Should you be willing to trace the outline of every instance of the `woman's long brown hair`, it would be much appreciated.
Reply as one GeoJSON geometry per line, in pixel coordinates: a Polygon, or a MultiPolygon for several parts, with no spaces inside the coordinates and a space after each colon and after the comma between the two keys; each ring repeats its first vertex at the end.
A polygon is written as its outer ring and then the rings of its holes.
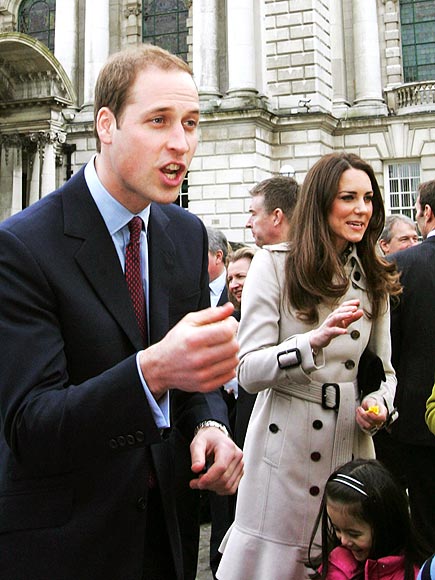
{"type": "Polygon", "coordinates": [[[375,318],[379,315],[388,295],[395,296],[401,292],[398,273],[394,264],[388,262],[379,255],[376,248],[377,241],[382,231],[385,218],[384,204],[378,184],[371,166],[355,154],[341,153],[333,153],[324,156],[309,170],[301,188],[292,218],[289,237],[290,247],[285,267],[286,283],[286,300],[289,307],[296,310],[298,317],[312,324],[318,323],[318,305],[323,302],[337,303],[347,290],[349,282],[340,256],[337,252],[331,230],[328,223],[328,217],[339,186],[339,182],[344,171],[353,168],[364,171],[370,179],[373,192],[373,213],[362,240],[356,244],[357,252],[364,269],[371,308],[367,315],[375,318]]]}

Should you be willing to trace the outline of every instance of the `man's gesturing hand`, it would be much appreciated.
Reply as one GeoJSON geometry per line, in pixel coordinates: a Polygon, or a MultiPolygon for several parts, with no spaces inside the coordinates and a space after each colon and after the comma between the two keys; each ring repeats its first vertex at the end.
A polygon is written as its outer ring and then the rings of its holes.
{"type": "Polygon", "coordinates": [[[210,308],[186,315],[178,324],[173,327],[161,341],[140,353],[139,361],[144,378],[154,396],[157,400],[169,389],[179,389],[191,392],[195,391],[208,392],[227,382],[235,376],[235,369],[238,363],[237,355],[239,348],[236,338],[237,322],[231,315],[235,307],[228,303],[221,307],[210,308]]]}

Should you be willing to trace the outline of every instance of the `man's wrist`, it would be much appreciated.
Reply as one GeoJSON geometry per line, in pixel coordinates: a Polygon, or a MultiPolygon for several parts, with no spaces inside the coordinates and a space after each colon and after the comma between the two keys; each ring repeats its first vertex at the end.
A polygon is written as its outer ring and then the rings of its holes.
{"type": "Polygon", "coordinates": [[[194,436],[196,436],[200,429],[212,427],[216,428],[223,432],[226,436],[230,437],[229,431],[228,430],[225,425],[217,421],[213,420],[204,420],[197,425],[194,431],[194,436]]]}

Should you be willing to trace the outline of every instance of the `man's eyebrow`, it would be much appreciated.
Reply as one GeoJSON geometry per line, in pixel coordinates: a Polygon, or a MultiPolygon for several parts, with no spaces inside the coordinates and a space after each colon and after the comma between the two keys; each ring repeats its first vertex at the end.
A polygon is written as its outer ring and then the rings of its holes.
{"type": "MultiPolygon", "coordinates": [[[[158,106],[150,110],[146,113],[151,115],[154,114],[170,112],[174,110],[174,107],[168,106],[158,106]]],[[[183,116],[188,115],[200,115],[200,111],[199,107],[196,107],[186,112],[183,116]]]]}

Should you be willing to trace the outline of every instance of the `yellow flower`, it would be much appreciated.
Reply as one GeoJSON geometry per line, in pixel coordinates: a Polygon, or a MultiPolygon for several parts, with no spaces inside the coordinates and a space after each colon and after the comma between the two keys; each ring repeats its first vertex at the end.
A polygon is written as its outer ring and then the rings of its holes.
{"type": "Polygon", "coordinates": [[[371,412],[377,415],[379,414],[379,406],[377,405],[373,405],[375,406],[371,406],[367,409],[367,413],[370,412],[371,412]]]}

